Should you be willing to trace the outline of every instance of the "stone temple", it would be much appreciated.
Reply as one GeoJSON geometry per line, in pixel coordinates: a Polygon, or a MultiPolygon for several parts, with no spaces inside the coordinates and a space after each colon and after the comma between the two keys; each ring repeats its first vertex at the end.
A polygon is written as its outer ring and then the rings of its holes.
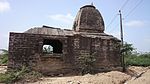
{"type": "Polygon", "coordinates": [[[121,67],[120,43],[120,40],[116,38],[111,35],[104,33],[105,28],[104,26],[104,22],[100,12],[97,10],[95,6],[91,5],[86,5],[82,7],[81,7],[77,14],[77,15],[74,22],[72,30],[63,29],[46,26],[32,28],[22,33],[20,33],[10,32],[9,43],[9,59],[8,68],[11,69],[15,69],[19,68],[23,66],[26,66],[30,68],[41,72],[47,74],[64,74],[75,71],[76,69],[80,70],[80,64],[79,64],[81,60],[80,58],[88,55],[92,55],[94,54],[95,59],[96,59],[94,63],[94,69],[97,71],[107,71],[115,69],[118,67],[121,67]]]}

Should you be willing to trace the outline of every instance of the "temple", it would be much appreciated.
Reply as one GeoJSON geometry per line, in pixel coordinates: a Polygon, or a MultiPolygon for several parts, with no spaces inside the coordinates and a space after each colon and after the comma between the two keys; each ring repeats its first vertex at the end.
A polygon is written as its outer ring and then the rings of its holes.
{"type": "Polygon", "coordinates": [[[32,69],[36,70],[45,74],[65,74],[73,72],[75,70],[80,70],[81,66],[80,67],[80,62],[83,60],[79,59],[86,56],[94,56],[96,60],[95,61],[93,67],[94,65],[94,70],[99,71],[97,72],[103,71],[107,71],[115,69],[118,67],[121,67],[120,45],[120,40],[111,35],[104,33],[105,28],[103,19],[101,13],[97,10],[95,6],[91,5],[86,5],[82,7],[81,7],[77,14],[75,19],[74,22],[72,30],[57,28],[46,26],[32,28],[22,33],[20,33],[10,32],[9,43],[9,59],[8,68],[10,69],[14,69],[19,68],[23,66],[26,66],[32,69]]]}

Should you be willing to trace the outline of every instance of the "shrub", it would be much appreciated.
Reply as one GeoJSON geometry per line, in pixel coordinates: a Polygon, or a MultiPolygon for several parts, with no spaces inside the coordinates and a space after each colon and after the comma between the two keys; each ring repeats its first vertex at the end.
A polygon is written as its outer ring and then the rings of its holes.
{"type": "Polygon", "coordinates": [[[146,53],[142,54],[132,54],[128,56],[125,56],[126,65],[129,66],[127,65],[140,66],[150,66],[150,53],[146,53]]]}
{"type": "Polygon", "coordinates": [[[79,62],[80,66],[81,70],[80,70],[82,74],[83,75],[88,73],[93,74],[94,72],[94,62],[96,61],[95,54],[94,52],[92,55],[86,55],[79,57],[80,63],[79,62]]]}
{"type": "Polygon", "coordinates": [[[5,65],[8,63],[8,51],[4,49],[2,49],[2,54],[0,56],[0,64],[5,65]]]}
{"type": "Polygon", "coordinates": [[[21,70],[15,70],[9,71],[5,73],[0,73],[0,82],[3,83],[13,83],[19,81],[24,83],[25,82],[30,82],[28,81],[32,82],[36,81],[41,77],[43,76],[38,72],[34,71],[32,71],[26,67],[22,67],[21,70]]]}
{"type": "Polygon", "coordinates": [[[14,80],[15,76],[13,72],[6,72],[8,73],[3,74],[5,73],[0,73],[0,82],[3,83],[7,83],[5,84],[9,83],[12,83],[14,80]]]}

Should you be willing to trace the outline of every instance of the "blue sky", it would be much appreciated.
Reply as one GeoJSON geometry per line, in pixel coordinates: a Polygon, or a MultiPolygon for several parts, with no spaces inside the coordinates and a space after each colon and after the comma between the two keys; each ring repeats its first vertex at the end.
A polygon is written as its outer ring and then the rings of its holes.
{"type": "Polygon", "coordinates": [[[72,29],[73,22],[75,17],[77,13],[80,8],[81,7],[85,5],[90,4],[93,2],[95,7],[100,11],[103,17],[105,24],[105,31],[106,33],[114,35],[116,37],[120,38],[119,33],[120,29],[119,28],[119,18],[118,11],[120,8],[122,9],[123,19],[124,36],[124,40],[129,43],[132,43],[135,48],[137,48],[138,51],[143,52],[150,52],[150,4],[150,0],[0,0],[0,49],[2,48],[6,49],[8,48],[9,36],[9,32],[23,32],[31,28],[36,27],[40,27],[43,25],[62,28],[63,29],[72,29]],[[124,2],[125,3],[127,4],[123,6],[124,2]],[[113,20],[112,24],[111,20],[113,20]]]}

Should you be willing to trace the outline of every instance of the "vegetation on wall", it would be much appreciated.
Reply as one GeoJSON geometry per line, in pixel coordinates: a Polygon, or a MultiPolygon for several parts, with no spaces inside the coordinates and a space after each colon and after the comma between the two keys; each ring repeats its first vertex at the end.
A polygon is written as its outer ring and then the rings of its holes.
{"type": "Polygon", "coordinates": [[[80,70],[82,74],[83,75],[88,73],[93,74],[94,72],[94,62],[96,61],[95,54],[94,52],[92,55],[84,55],[79,57],[80,62],[79,60],[80,64],[79,62],[81,69],[82,70],[80,70]]]}

